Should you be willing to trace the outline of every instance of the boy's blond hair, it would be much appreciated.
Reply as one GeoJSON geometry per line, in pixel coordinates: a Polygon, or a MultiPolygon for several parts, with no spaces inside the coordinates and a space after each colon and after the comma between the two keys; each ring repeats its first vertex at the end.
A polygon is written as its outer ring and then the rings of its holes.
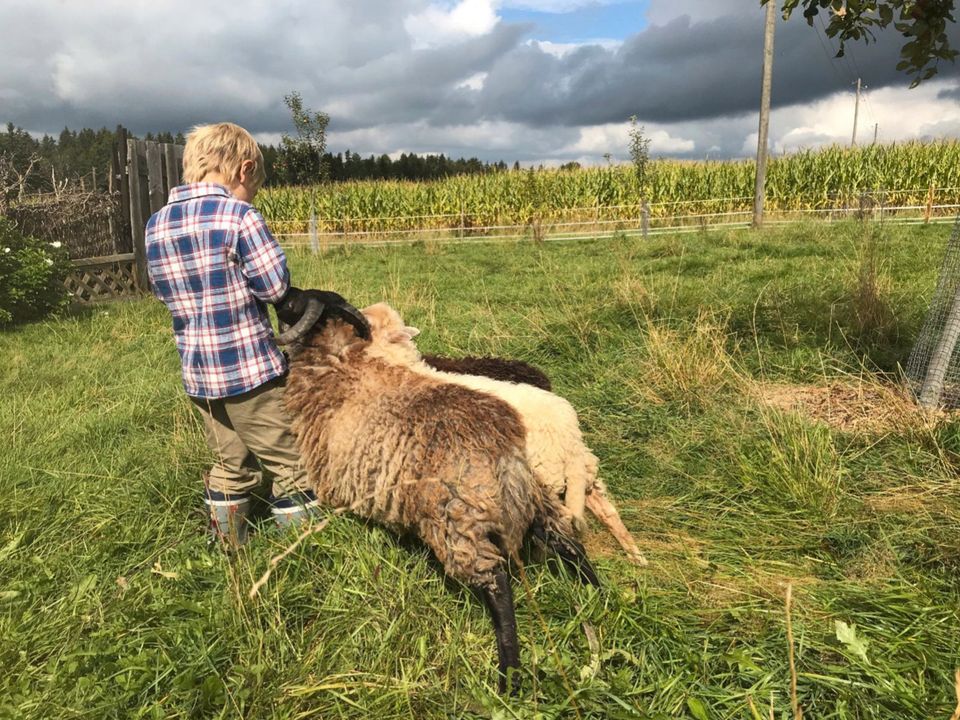
{"type": "Polygon", "coordinates": [[[259,188],[265,180],[265,163],[258,145],[250,133],[234,123],[224,122],[215,124],[195,126],[187,136],[183,159],[183,181],[187,183],[200,182],[208,173],[215,172],[220,173],[224,178],[231,179],[238,177],[241,165],[245,160],[253,161],[255,186],[259,188]]]}

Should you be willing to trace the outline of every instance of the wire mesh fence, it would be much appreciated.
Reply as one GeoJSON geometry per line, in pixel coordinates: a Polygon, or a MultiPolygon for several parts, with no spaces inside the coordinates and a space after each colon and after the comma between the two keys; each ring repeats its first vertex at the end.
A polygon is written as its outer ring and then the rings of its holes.
{"type": "Polygon", "coordinates": [[[960,407],[960,353],[957,348],[960,337],[960,214],[954,222],[954,228],[945,253],[936,290],[922,328],[907,363],[906,372],[908,383],[921,405],[927,408],[944,407],[950,409],[960,407]]]}

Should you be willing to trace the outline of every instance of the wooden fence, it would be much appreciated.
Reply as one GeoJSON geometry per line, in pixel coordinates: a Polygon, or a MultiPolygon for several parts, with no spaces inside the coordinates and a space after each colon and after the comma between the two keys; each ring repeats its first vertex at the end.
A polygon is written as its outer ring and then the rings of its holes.
{"type": "MultiPolygon", "coordinates": [[[[315,213],[305,220],[269,219],[274,234],[285,249],[308,249],[314,253],[349,245],[380,246],[410,244],[417,242],[444,243],[544,241],[571,241],[620,237],[649,237],[748,228],[752,226],[752,197],[708,199],[665,203],[609,206],[600,205],[552,211],[522,224],[496,223],[486,224],[472,219],[469,212],[444,215],[326,219],[333,229],[320,230],[315,213]],[[385,228],[393,220],[409,221],[411,226],[392,229],[385,228]],[[714,211],[703,208],[713,205],[725,205],[725,209],[714,211]]],[[[960,211],[959,188],[931,188],[922,203],[905,201],[902,196],[917,194],[912,190],[891,190],[867,192],[830,198],[821,202],[822,206],[793,209],[767,209],[763,225],[770,226],[814,220],[825,222],[854,220],[893,224],[953,223],[960,211]]]]}
{"type": "Polygon", "coordinates": [[[120,219],[116,224],[114,254],[73,260],[74,270],[65,281],[75,303],[86,304],[114,300],[137,295],[147,291],[148,283],[145,246],[145,225],[150,216],[164,205],[171,188],[181,183],[183,146],[129,138],[125,130],[118,127],[118,141],[115,145],[111,160],[110,190],[119,193],[121,209],[119,215],[120,219]]]}

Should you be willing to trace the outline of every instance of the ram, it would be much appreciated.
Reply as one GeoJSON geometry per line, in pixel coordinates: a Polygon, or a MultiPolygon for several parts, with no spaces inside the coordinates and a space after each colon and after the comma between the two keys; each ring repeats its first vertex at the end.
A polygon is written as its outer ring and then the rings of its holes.
{"type": "Polygon", "coordinates": [[[515,410],[495,397],[415,372],[382,340],[382,329],[400,317],[383,305],[364,312],[372,329],[372,340],[360,339],[350,325],[334,317],[324,322],[317,307],[308,308],[303,319],[283,335],[289,341],[308,328],[291,347],[291,361],[285,400],[310,478],[321,504],[345,509],[393,528],[414,533],[431,549],[448,575],[479,591],[490,609],[497,639],[501,692],[510,687],[509,670],[520,667],[514,604],[507,566],[517,556],[525,536],[533,531],[582,581],[598,586],[599,582],[559,500],[540,485],[527,463],[525,428],[515,410]]]}
{"type": "Polygon", "coordinates": [[[365,315],[376,313],[382,320],[373,331],[378,353],[396,362],[402,362],[422,375],[493,395],[510,405],[520,417],[525,429],[528,462],[538,481],[556,497],[562,498],[576,529],[581,530],[585,527],[584,509],[588,509],[612,534],[632,561],[641,566],[648,564],[620,516],[598,474],[598,460],[584,442],[576,411],[568,401],[542,388],[542,382],[550,383],[542,372],[525,363],[494,358],[466,358],[461,360],[431,356],[421,357],[413,340],[420,330],[406,325],[398,313],[384,303],[362,310],[365,315]],[[535,385],[526,380],[544,378],[535,385]]]}

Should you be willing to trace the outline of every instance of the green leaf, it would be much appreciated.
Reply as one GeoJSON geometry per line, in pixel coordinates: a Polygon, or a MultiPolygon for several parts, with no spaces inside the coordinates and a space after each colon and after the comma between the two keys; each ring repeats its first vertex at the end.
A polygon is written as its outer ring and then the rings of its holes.
{"type": "Polygon", "coordinates": [[[703,702],[696,698],[688,695],[686,702],[691,714],[698,720],[709,720],[707,709],[703,702]]]}
{"type": "Polygon", "coordinates": [[[868,641],[859,638],[856,633],[856,625],[848,625],[844,622],[840,620],[835,620],[835,624],[836,636],[839,641],[844,644],[850,653],[862,659],[864,663],[869,663],[867,652],[868,641]]]}
{"type": "Polygon", "coordinates": [[[0,551],[0,562],[6,560],[16,549],[19,545],[25,533],[20,533],[7,543],[0,551]]]}

